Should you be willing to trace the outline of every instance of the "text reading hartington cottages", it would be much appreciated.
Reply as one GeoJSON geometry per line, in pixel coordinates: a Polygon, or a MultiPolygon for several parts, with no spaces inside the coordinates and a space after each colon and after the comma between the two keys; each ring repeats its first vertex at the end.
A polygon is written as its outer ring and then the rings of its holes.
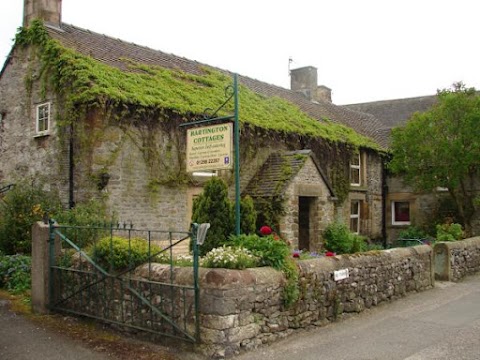
{"type": "Polygon", "coordinates": [[[218,141],[224,139],[224,133],[229,130],[228,126],[224,125],[223,126],[211,127],[207,128],[197,129],[190,130],[190,136],[192,137],[195,144],[203,143],[213,141],[218,141]],[[206,136],[200,136],[204,134],[206,136]]]}

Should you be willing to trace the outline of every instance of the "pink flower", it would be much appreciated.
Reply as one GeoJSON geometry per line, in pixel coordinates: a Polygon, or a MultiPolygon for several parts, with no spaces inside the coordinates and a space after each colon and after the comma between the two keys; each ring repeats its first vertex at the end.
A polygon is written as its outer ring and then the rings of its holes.
{"type": "Polygon", "coordinates": [[[267,236],[271,234],[272,233],[272,229],[268,226],[262,226],[259,231],[260,231],[260,232],[263,236],[267,236]]]}
{"type": "Polygon", "coordinates": [[[293,253],[293,257],[295,258],[299,258],[300,256],[301,251],[299,250],[294,250],[293,253]]]}
{"type": "Polygon", "coordinates": [[[336,254],[335,253],[330,251],[326,251],[325,256],[336,256],[336,254]]]}

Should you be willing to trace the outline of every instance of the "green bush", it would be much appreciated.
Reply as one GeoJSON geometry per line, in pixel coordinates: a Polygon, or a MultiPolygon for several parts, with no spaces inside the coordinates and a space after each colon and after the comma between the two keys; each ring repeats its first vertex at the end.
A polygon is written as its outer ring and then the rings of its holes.
{"type": "Polygon", "coordinates": [[[367,247],[366,242],[366,238],[357,234],[351,232],[344,223],[335,222],[328,225],[324,233],[324,245],[326,249],[333,252],[337,254],[349,254],[358,252],[365,251],[367,247]]]}
{"type": "Polygon", "coordinates": [[[228,198],[228,191],[226,183],[221,179],[213,176],[205,185],[203,193],[194,200],[193,209],[192,222],[197,223],[210,223],[211,225],[204,242],[199,248],[199,252],[201,257],[214,248],[222,246],[228,237],[234,230],[234,216],[232,204],[228,198]]]}
{"type": "Polygon", "coordinates": [[[281,269],[283,266],[286,258],[290,258],[290,250],[287,244],[280,240],[275,240],[272,235],[261,237],[255,234],[242,234],[238,236],[234,235],[229,237],[228,243],[236,247],[242,247],[250,250],[253,254],[261,259],[260,266],[271,266],[277,269],[281,269]]]}
{"type": "Polygon", "coordinates": [[[107,223],[115,221],[115,218],[108,218],[105,204],[95,199],[92,199],[84,203],[79,203],[74,208],[61,211],[53,215],[55,220],[61,225],[76,227],[74,228],[66,228],[62,229],[62,233],[80,247],[85,247],[97,241],[102,237],[107,235],[108,232],[101,229],[107,223]]]}
{"type": "Polygon", "coordinates": [[[410,226],[404,230],[401,231],[398,236],[401,239],[419,239],[419,240],[427,238],[428,236],[426,232],[419,228],[414,226],[410,226]]]}
{"type": "Polygon", "coordinates": [[[139,238],[135,238],[129,239],[117,236],[105,237],[101,239],[91,248],[90,252],[93,260],[105,267],[118,270],[132,269],[143,263],[148,262],[149,258],[160,252],[160,248],[156,245],[150,244],[150,248],[147,240],[139,238]]]}
{"type": "Polygon", "coordinates": [[[350,250],[349,253],[354,253],[363,252],[367,250],[368,249],[368,245],[366,241],[366,238],[357,234],[352,233],[352,245],[350,250]]]}
{"type": "Polygon", "coordinates": [[[244,234],[254,234],[256,231],[257,212],[256,212],[253,199],[248,195],[241,199],[241,211],[240,209],[241,217],[241,232],[244,234]]]}
{"type": "Polygon", "coordinates": [[[0,288],[5,288],[9,291],[16,294],[28,291],[31,287],[31,257],[29,256],[17,254],[17,255],[0,255],[0,288]]]}
{"type": "Polygon", "coordinates": [[[43,184],[39,182],[17,182],[15,187],[6,193],[2,201],[0,201],[0,250],[6,254],[15,254],[19,253],[26,254],[31,254],[31,229],[34,222],[42,220],[45,212],[54,212],[61,208],[59,198],[56,193],[43,190],[43,184]]]}
{"type": "Polygon", "coordinates": [[[257,230],[262,226],[267,225],[274,229],[278,229],[279,225],[280,218],[285,214],[284,204],[283,198],[279,196],[267,197],[269,198],[257,197],[254,200],[254,204],[257,215],[256,228],[257,230]]]}
{"type": "Polygon", "coordinates": [[[258,265],[260,259],[254,255],[248,250],[242,247],[236,247],[225,246],[213,249],[204,256],[201,262],[202,267],[215,268],[242,269],[254,267],[258,265]]]}
{"type": "Polygon", "coordinates": [[[437,231],[436,238],[437,241],[454,241],[461,240],[463,237],[463,230],[461,225],[457,223],[448,223],[444,224],[438,224],[436,227],[437,231]]]}
{"type": "MultiPolygon", "coordinates": [[[[211,250],[223,246],[226,242],[229,236],[235,232],[235,204],[228,197],[228,191],[227,184],[221,179],[213,176],[205,185],[203,193],[195,199],[193,205],[192,223],[210,223],[210,227],[203,245],[199,247],[199,253],[202,257],[211,250]]],[[[240,223],[240,227],[241,233],[255,233],[256,227],[257,213],[255,209],[254,203],[251,197],[247,196],[240,201],[240,212],[241,216],[240,223]]],[[[192,243],[189,248],[192,249],[192,243]]]]}
{"type": "Polygon", "coordinates": [[[232,246],[245,248],[251,251],[251,253],[259,258],[261,266],[270,266],[283,272],[287,281],[284,287],[284,302],[287,306],[297,301],[299,295],[298,280],[299,273],[298,268],[291,255],[289,246],[283,241],[276,239],[272,235],[261,237],[255,234],[247,235],[243,234],[238,236],[230,236],[229,242],[232,246]]]}

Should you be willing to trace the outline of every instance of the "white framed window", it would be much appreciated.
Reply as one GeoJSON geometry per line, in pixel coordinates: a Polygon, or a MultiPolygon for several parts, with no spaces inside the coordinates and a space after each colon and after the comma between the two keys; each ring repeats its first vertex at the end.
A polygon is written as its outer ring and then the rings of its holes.
{"type": "Polygon", "coordinates": [[[409,225],[411,224],[410,217],[410,203],[407,201],[392,201],[391,205],[392,219],[392,225],[409,225]]]}
{"type": "Polygon", "coordinates": [[[353,186],[360,186],[361,184],[361,160],[360,153],[356,154],[354,154],[350,162],[350,185],[353,186]]]}
{"type": "Polygon", "coordinates": [[[36,131],[37,135],[44,135],[49,133],[50,129],[50,122],[51,106],[50,102],[46,103],[43,103],[36,106],[36,131]]]}
{"type": "Polygon", "coordinates": [[[359,200],[353,200],[352,202],[351,200],[350,221],[350,231],[351,231],[358,234],[360,231],[360,210],[361,206],[360,205],[361,201],[359,200]]]}

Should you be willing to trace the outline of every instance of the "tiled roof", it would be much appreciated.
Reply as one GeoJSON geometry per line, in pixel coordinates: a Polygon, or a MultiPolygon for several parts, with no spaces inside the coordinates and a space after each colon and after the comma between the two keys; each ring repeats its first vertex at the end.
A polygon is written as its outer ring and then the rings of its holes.
{"type": "Polygon", "coordinates": [[[249,183],[243,192],[253,197],[272,197],[282,195],[289,182],[297,175],[304,165],[307,158],[311,157],[315,164],[319,172],[330,191],[330,195],[333,196],[333,191],[327,179],[315,160],[311,150],[299,150],[301,151],[282,152],[272,153],[249,183]]]}
{"type": "MultiPolygon", "coordinates": [[[[202,68],[207,65],[181,57],[134,44],[66,24],[62,24],[61,29],[53,27],[47,27],[49,34],[66,46],[111,66],[127,71],[126,63],[121,59],[129,59],[142,64],[159,66],[167,68],[175,68],[190,73],[199,74],[203,73],[202,68]]],[[[388,140],[382,136],[383,132],[378,130],[384,127],[374,116],[347,108],[335,105],[329,102],[312,102],[299,93],[244,76],[239,76],[239,81],[253,91],[268,97],[276,96],[296,104],[301,109],[312,117],[320,120],[327,119],[347,126],[354,129],[358,133],[369,137],[385,148],[388,140]]],[[[216,69],[225,73],[230,73],[221,69],[216,69]]]]}
{"type": "Polygon", "coordinates": [[[390,129],[394,127],[404,125],[411,116],[416,112],[423,112],[429,109],[436,101],[437,97],[435,96],[425,96],[421,97],[409,98],[373,102],[347,105],[344,106],[351,110],[358,111],[371,114],[381,121],[385,127],[390,129]]]}

